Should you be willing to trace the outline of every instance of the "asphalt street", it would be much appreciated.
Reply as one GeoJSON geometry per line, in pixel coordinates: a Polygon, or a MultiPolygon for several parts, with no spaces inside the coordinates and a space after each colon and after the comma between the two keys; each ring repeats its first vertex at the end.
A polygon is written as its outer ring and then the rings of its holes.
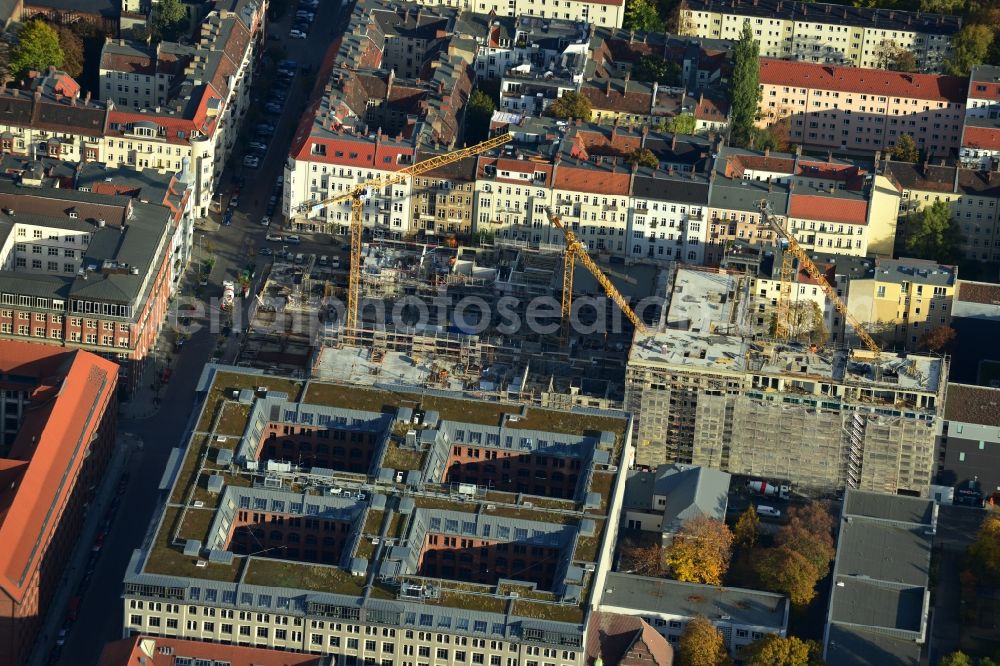
{"type": "MultiPolygon", "coordinates": [[[[124,574],[133,551],[141,545],[156,507],[164,498],[157,488],[171,449],[183,443],[189,414],[197,408],[195,390],[199,375],[217,347],[218,334],[195,321],[185,346],[172,355],[172,373],[168,383],[159,393],[159,410],[146,418],[129,417],[130,409],[124,409],[118,429],[130,433],[143,442],[142,448],[131,455],[127,463],[128,481],[119,508],[106,539],[104,547],[82,595],[79,618],[71,627],[57,663],[72,666],[96,663],[104,643],[122,637],[123,614],[121,595],[124,574]]],[[[258,169],[243,168],[239,140],[219,190],[226,194],[239,177],[243,178],[241,201],[231,226],[220,227],[217,231],[196,231],[196,254],[201,261],[210,253],[217,260],[203,292],[207,298],[221,294],[221,281],[235,277],[246,265],[250,248],[263,248],[267,229],[260,224],[269,195],[283,168],[290,142],[310,92],[303,69],[316,71],[330,42],[332,28],[337,24],[340,8],[337,4],[322,2],[308,39],[288,39],[289,15],[268,30],[280,39],[267,41],[267,47],[284,49],[283,57],[297,61],[300,67],[288,96],[285,115],[268,119],[277,126],[267,153],[258,169]]],[[[198,264],[193,261],[181,295],[192,295],[195,285],[194,267],[198,264]]],[[[256,256],[258,272],[269,262],[269,257],[256,256]]],[[[160,347],[171,346],[172,333],[167,332],[160,347]]],[[[319,245],[313,250],[306,242],[299,251],[321,251],[319,245]]],[[[253,90],[253,96],[266,97],[266,90],[253,90]]],[[[90,542],[79,545],[89,550],[90,542]]],[[[294,15],[294,3],[288,13],[294,15]]]]}

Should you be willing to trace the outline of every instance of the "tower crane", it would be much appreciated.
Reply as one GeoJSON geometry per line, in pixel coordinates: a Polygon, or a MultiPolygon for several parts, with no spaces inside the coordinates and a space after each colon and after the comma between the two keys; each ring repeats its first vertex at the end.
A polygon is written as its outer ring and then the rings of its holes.
{"type": "Polygon", "coordinates": [[[564,269],[561,308],[561,339],[564,345],[568,339],[568,335],[571,315],[573,275],[575,264],[577,259],[590,271],[605,292],[627,317],[639,333],[646,333],[646,327],[629,305],[625,299],[596,263],[590,257],[583,243],[577,239],[573,231],[566,227],[559,216],[549,207],[547,214],[551,224],[561,230],[566,239],[566,249],[564,255],[564,269]]]}
{"type": "Polygon", "coordinates": [[[514,137],[509,133],[505,133],[472,146],[432,157],[388,175],[368,180],[354,185],[345,192],[317,201],[306,201],[297,208],[298,212],[316,214],[327,205],[350,201],[352,210],[350,229],[350,257],[348,287],[348,301],[345,326],[346,331],[357,329],[360,298],[361,256],[363,228],[363,208],[366,201],[376,192],[386,187],[406,181],[411,176],[423,174],[438,168],[488,151],[509,142],[514,137]]]}
{"type": "MultiPolygon", "coordinates": [[[[834,307],[845,319],[855,331],[865,345],[875,356],[876,364],[880,358],[881,348],[868,332],[863,325],[849,310],[846,305],[795,239],[784,227],[773,212],[770,201],[764,198],[758,204],[762,220],[776,236],[788,243],[787,254],[798,259],[799,263],[817,283],[834,307]]],[[[789,258],[789,275],[785,275],[785,265],[783,256],[782,283],[783,291],[785,281],[791,282],[791,266],[789,258]]],[[[781,319],[781,302],[779,298],[779,307],[777,328],[785,327],[787,332],[787,322],[781,319]]],[[[785,316],[787,321],[788,308],[786,301],[785,316]]]]}

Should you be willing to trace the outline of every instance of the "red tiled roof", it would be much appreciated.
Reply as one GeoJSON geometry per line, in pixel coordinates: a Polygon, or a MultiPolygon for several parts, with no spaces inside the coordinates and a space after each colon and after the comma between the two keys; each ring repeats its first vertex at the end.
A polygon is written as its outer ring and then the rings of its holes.
{"type": "Polygon", "coordinates": [[[594,167],[576,166],[563,162],[556,168],[554,187],[559,189],[597,194],[628,195],[630,182],[630,172],[624,167],[612,172],[594,167]]]}
{"type": "Polygon", "coordinates": [[[673,662],[673,648],[664,637],[639,617],[594,610],[591,616],[586,637],[585,648],[589,663],[594,663],[599,657],[606,666],[618,666],[638,642],[645,644],[653,661],[652,666],[670,666],[673,662]]]}
{"type": "Polygon", "coordinates": [[[972,80],[969,85],[968,94],[968,99],[985,99],[989,100],[1000,101],[1000,85],[993,81],[980,81],[972,80]],[[981,86],[983,90],[976,89],[981,86]]]}
{"type": "Polygon", "coordinates": [[[867,203],[862,200],[855,200],[832,196],[830,197],[815,195],[797,195],[793,194],[790,200],[788,216],[792,218],[839,223],[866,224],[867,214],[867,203]]]}
{"type": "Polygon", "coordinates": [[[321,666],[323,658],[315,655],[299,654],[281,650],[231,645],[163,637],[146,637],[142,635],[106,643],[97,666],[174,666],[176,657],[184,657],[227,663],[233,666],[321,666]],[[171,648],[161,652],[160,648],[171,648]]]}
{"type": "Polygon", "coordinates": [[[1000,129],[983,127],[967,126],[963,135],[962,146],[977,149],[1000,150],[1000,129]]]}
{"type": "Polygon", "coordinates": [[[957,300],[964,302],[976,303],[988,305],[995,305],[1000,303],[1000,285],[991,283],[977,282],[963,280],[959,280],[958,285],[958,289],[957,300]]]}
{"type": "Polygon", "coordinates": [[[895,97],[964,103],[966,98],[966,79],[948,75],[912,74],[885,70],[835,66],[795,61],[760,58],[760,83],[764,85],[775,85],[869,94],[890,95],[895,97]]]}
{"type": "Polygon", "coordinates": [[[0,586],[13,600],[21,601],[44,552],[44,543],[55,529],[83,461],[91,438],[96,433],[105,409],[113,402],[119,367],[114,363],[85,351],[68,351],[47,345],[17,342],[5,342],[0,345],[0,374],[10,372],[35,378],[37,382],[32,403],[27,409],[8,459],[28,462],[19,485],[5,487],[3,492],[6,509],[0,529],[0,543],[6,544],[0,551],[0,586]],[[37,400],[43,394],[47,399],[37,400]]]}

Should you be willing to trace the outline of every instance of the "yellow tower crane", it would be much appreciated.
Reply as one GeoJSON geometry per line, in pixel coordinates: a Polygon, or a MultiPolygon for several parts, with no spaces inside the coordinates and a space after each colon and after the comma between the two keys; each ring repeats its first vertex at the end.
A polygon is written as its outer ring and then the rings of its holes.
{"type": "Polygon", "coordinates": [[[432,157],[388,175],[376,178],[354,185],[346,192],[315,202],[305,202],[299,206],[298,211],[315,215],[326,206],[343,202],[350,201],[352,209],[350,229],[350,259],[348,285],[348,303],[346,313],[345,330],[354,331],[358,325],[358,313],[360,301],[361,258],[363,227],[363,209],[365,201],[375,192],[389,186],[403,182],[409,177],[422,174],[452,163],[483,153],[507,143],[513,138],[511,134],[507,133],[489,139],[473,146],[432,157]]]}
{"type": "Polygon", "coordinates": [[[600,268],[589,256],[583,243],[576,238],[574,233],[565,226],[557,214],[550,208],[546,211],[551,224],[561,230],[565,237],[566,247],[564,254],[564,267],[561,309],[561,339],[564,345],[567,341],[571,316],[573,279],[575,263],[577,259],[591,272],[609,298],[617,305],[630,321],[638,332],[645,333],[647,328],[631,308],[628,303],[600,268]]]}
{"type": "MultiPolygon", "coordinates": [[[[770,201],[763,199],[758,204],[762,220],[778,237],[788,243],[786,254],[798,259],[799,263],[816,282],[833,305],[855,331],[865,345],[875,356],[876,363],[880,357],[881,348],[868,332],[863,325],[848,309],[846,305],[816,266],[790,233],[784,227],[772,210],[770,201]]],[[[787,331],[787,318],[788,306],[785,307],[785,322],[781,318],[780,299],[777,326],[779,330],[783,327],[787,331]]],[[[787,279],[790,285],[791,275],[785,276],[783,263],[782,288],[784,290],[784,283],[787,279]]]]}

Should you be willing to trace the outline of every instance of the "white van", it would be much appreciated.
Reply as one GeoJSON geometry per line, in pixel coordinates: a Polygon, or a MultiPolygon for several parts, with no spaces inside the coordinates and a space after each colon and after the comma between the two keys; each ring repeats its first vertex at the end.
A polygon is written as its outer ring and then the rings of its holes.
{"type": "Polygon", "coordinates": [[[758,505],[756,508],[757,513],[761,516],[776,518],[781,517],[781,511],[773,507],[765,505],[758,505]]]}

